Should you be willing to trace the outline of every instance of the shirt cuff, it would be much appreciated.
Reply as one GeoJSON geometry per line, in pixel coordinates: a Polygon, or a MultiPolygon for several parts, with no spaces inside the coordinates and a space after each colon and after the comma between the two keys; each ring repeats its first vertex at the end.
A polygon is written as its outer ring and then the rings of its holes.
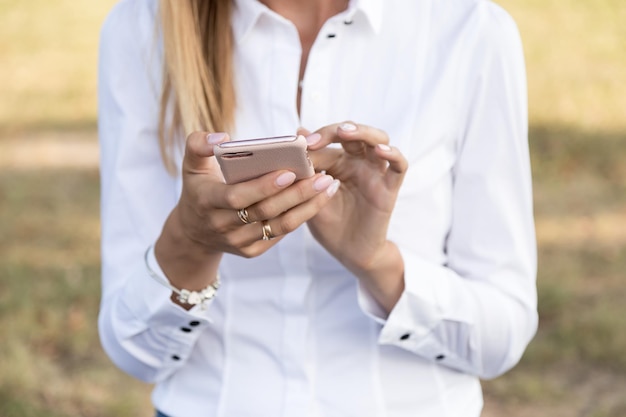
{"type": "Polygon", "coordinates": [[[379,338],[379,344],[393,345],[412,352],[427,359],[445,363],[455,360],[456,354],[442,343],[440,332],[441,325],[445,323],[445,312],[449,311],[450,301],[450,284],[452,272],[443,266],[421,259],[408,251],[399,248],[401,252],[405,266],[404,280],[405,288],[400,298],[389,315],[379,306],[371,294],[359,283],[357,288],[359,305],[363,312],[382,326],[379,338]]]}
{"type": "MultiPolygon", "coordinates": [[[[142,256],[121,294],[116,307],[117,312],[112,319],[112,324],[121,345],[131,356],[127,357],[120,356],[120,360],[129,360],[129,366],[134,367],[134,362],[137,358],[150,369],[154,369],[157,373],[156,379],[159,380],[182,366],[190,355],[196,342],[203,330],[210,322],[210,308],[203,309],[199,304],[188,311],[171,301],[172,290],[151,277],[142,256]]],[[[148,265],[152,271],[165,277],[154,255],[152,247],[147,254],[148,265]]],[[[212,300],[205,303],[208,307],[212,300]]]]}

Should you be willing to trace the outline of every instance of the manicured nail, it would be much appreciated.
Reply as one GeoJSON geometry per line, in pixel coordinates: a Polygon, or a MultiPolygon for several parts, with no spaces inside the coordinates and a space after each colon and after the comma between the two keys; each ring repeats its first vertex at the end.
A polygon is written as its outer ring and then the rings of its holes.
{"type": "Polygon", "coordinates": [[[382,150],[386,152],[390,152],[391,151],[391,147],[385,144],[378,144],[377,147],[382,150]]]}
{"type": "Polygon", "coordinates": [[[316,191],[322,191],[326,189],[330,186],[333,181],[333,177],[329,175],[324,175],[315,180],[313,187],[316,191]]]}
{"type": "Polygon", "coordinates": [[[326,192],[329,197],[332,197],[338,190],[340,185],[340,181],[338,180],[334,180],[332,184],[326,189],[326,192]]]}
{"type": "Polygon", "coordinates": [[[217,144],[223,142],[226,136],[226,133],[220,132],[215,132],[217,133],[212,133],[207,136],[207,140],[209,144],[217,144]]]}
{"type": "Polygon", "coordinates": [[[291,184],[295,181],[296,177],[296,174],[292,172],[285,172],[278,176],[275,182],[279,187],[284,187],[291,184]]]}
{"type": "Polygon", "coordinates": [[[310,146],[315,144],[319,142],[321,139],[321,134],[318,133],[314,133],[307,136],[306,137],[307,144],[310,146]]]}
{"type": "Polygon", "coordinates": [[[346,132],[352,132],[357,130],[357,126],[351,123],[342,123],[341,125],[340,123],[339,129],[346,132]]]}

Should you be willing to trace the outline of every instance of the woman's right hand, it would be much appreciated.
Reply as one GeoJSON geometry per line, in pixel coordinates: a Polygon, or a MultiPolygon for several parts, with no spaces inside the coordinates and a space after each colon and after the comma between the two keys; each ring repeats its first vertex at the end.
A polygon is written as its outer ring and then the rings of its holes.
{"type": "Polygon", "coordinates": [[[295,182],[295,174],[286,170],[276,171],[252,180],[232,185],[225,184],[219,167],[213,153],[213,146],[228,140],[228,135],[223,133],[194,132],[187,138],[182,170],[183,189],[178,203],[169,216],[155,245],[155,254],[161,268],[174,287],[195,290],[204,288],[215,280],[222,253],[230,253],[245,257],[255,257],[265,252],[284,236],[317,214],[331,198],[339,185],[331,176],[320,174],[295,182]],[[274,239],[264,240],[263,225],[268,224],[274,239]],[[249,223],[245,224],[237,213],[242,209],[247,209],[249,223]]]}

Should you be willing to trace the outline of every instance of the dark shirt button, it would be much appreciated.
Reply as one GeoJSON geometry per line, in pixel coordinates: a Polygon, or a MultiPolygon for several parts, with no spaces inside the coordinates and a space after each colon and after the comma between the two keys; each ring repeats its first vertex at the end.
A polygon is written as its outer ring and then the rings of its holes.
{"type": "Polygon", "coordinates": [[[406,340],[410,338],[410,334],[408,333],[404,334],[400,337],[400,340],[406,340]]]}
{"type": "Polygon", "coordinates": [[[436,355],[436,360],[440,360],[438,361],[445,359],[445,355],[441,354],[437,356],[436,355]]]}
{"type": "Polygon", "coordinates": [[[191,321],[189,324],[189,326],[195,327],[201,324],[200,323],[199,321],[191,321]]]}
{"type": "Polygon", "coordinates": [[[171,358],[172,360],[177,361],[181,359],[178,355],[172,355],[171,358]]]}
{"type": "Polygon", "coordinates": [[[186,333],[189,333],[193,330],[187,327],[181,327],[181,329],[180,330],[186,333]]]}
{"type": "Polygon", "coordinates": [[[331,34],[333,33],[329,34],[328,33],[327,38],[335,38],[336,36],[336,34],[331,34]]]}
{"type": "Polygon", "coordinates": [[[350,25],[354,22],[351,20],[347,20],[343,22],[345,25],[350,25]]]}

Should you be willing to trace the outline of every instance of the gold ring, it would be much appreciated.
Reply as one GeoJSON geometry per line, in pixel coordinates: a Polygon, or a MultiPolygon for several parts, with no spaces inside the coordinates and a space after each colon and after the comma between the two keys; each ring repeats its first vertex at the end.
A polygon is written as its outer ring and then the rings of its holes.
{"type": "Polygon", "coordinates": [[[268,222],[269,221],[263,221],[263,226],[262,231],[263,237],[262,235],[262,240],[267,241],[272,239],[275,237],[272,232],[271,228],[268,222]]]}
{"type": "Polygon", "coordinates": [[[252,222],[250,220],[249,218],[247,208],[244,208],[237,211],[237,214],[239,218],[244,224],[248,224],[252,222]]]}

